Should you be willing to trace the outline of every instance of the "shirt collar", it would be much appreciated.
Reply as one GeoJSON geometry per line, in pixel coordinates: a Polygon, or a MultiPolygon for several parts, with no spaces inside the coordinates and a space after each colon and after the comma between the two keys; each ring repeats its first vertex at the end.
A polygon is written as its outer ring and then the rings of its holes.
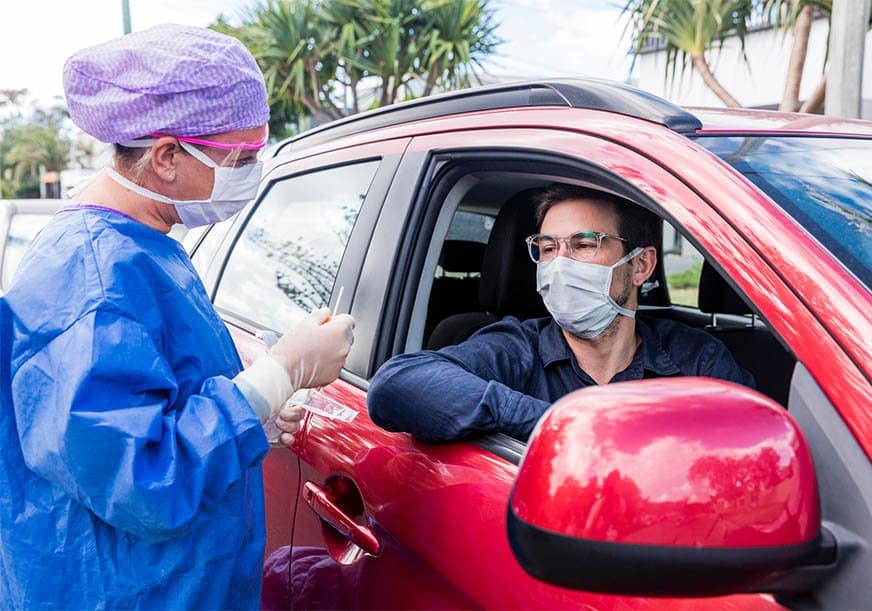
{"type": "MultiPolygon", "coordinates": [[[[643,369],[650,371],[659,376],[668,376],[680,373],[680,369],[671,357],[664,349],[661,341],[652,328],[644,321],[636,318],[636,326],[642,339],[635,358],[641,357],[643,369]]],[[[575,360],[574,356],[565,339],[559,326],[552,318],[543,329],[539,341],[539,354],[545,367],[562,360],[575,360]]]]}

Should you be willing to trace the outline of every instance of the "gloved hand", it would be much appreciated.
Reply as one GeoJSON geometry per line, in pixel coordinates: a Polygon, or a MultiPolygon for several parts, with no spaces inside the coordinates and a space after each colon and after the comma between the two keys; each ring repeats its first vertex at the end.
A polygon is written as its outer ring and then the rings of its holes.
{"type": "Polygon", "coordinates": [[[275,417],[275,423],[276,427],[280,433],[277,442],[287,447],[292,445],[294,438],[294,434],[300,430],[302,421],[305,415],[305,410],[301,406],[289,403],[281,407],[275,417]]]}
{"type": "Polygon", "coordinates": [[[322,308],[310,314],[282,336],[272,348],[269,354],[259,358],[246,369],[235,376],[234,380],[240,392],[244,395],[262,423],[275,414],[295,390],[326,385],[337,378],[348,354],[353,338],[354,322],[351,316],[344,314],[331,318],[328,308],[322,308]]]}
{"type": "Polygon", "coordinates": [[[353,340],[354,320],[349,314],[341,314],[331,318],[329,308],[322,308],[314,311],[294,326],[278,340],[270,352],[285,368],[290,378],[294,390],[322,386],[330,383],[337,378],[348,354],[353,340]]]}

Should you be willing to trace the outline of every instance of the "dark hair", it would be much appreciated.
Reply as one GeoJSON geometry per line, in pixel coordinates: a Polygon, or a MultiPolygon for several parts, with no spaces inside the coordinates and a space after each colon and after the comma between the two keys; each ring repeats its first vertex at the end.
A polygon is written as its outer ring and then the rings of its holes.
{"type": "Polygon", "coordinates": [[[617,226],[619,235],[627,239],[623,246],[625,253],[639,246],[648,246],[659,247],[662,240],[662,223],[657,215],[627,199],[603,191],[561,183],[556,183],[547,187],[539,194],[536,215],[536,225],[540,227],[548,210],[557,204],[569,200],[591,200],[611,206],[617,217],[617,226]]]}
{"type": "Polygon", "coordinates": [[[124,146],[117,143],[113,145],[115,157],[126,166],[131,166],[141,159],[142,155],[149,149],[145,148],[124,146]]]}

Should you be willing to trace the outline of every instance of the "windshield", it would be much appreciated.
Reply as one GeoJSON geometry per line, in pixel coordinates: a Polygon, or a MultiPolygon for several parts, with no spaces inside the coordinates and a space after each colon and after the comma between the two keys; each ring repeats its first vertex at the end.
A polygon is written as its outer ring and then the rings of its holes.
{"type": "Polygon", "coordinates": [[[761,189],[830,251],[868,287],[872,287],[872,139],[864,139],[756,135],[721,137],[700,136],[696,141],[723,159],[761,189]]]}

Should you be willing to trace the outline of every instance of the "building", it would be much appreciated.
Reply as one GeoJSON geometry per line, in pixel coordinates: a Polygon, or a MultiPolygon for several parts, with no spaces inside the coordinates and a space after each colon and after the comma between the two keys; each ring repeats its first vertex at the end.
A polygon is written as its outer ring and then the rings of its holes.
{"type": "MultiPolygon", "coordinates": [[[[761,16],[754,21],[745,39],[745,62],[739,42],[734,36],[725,40],[723,47],[712,51],[709,58],[713,73],[726,89],[746,108],[777,109],[782,97],[793,40],[793,32],[774,28],[766,18],[761,16]]],[[[653,40],[636,60],[633,83],[637,87],[685,106],[723,106],[723,104],[703,82],[700,76],[689,64],[683,74],[679,66],[674,82],[666,79],[666,52],[663,40],[653,40]]],[[[800,91],[800,101],[806,100],[821,81],[827,48],[828,24],[826,19],[819,16],[813,21],[800,91]]],[[[872,32],[867,32],[864,55],[861,117],[872,120],[872,32]]]]}

